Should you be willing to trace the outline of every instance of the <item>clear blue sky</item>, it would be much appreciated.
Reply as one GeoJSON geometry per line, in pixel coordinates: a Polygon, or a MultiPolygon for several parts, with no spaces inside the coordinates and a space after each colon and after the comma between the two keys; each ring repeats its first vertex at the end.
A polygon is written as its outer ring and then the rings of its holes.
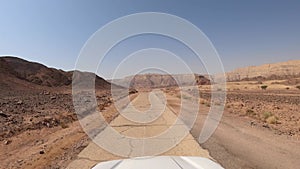
{"type": "MultiPolygon", "coordinates": [[[[173,14],[188,20],[197,26],[205,33],[215,46],[222,60],[226,71],[239,67],[266,63],[300,59],[300,1],[257,0],[246,1],[236,0],[219,1],[209,0],[204,1],[198,0],[86,0],[73,1],[69,0],[0,0],[0,55],[10,55],[17,56],[32,61],[36,61],[44,64],[48,66],[68,70],[73,69],[80,50],[88,38],[96,31],[107,23],[122,16],[139,12],[161,12],[173,14]]],[[[132,49],[139,49],[145,47],[155,47],[156,41],[154,40],[148,42],[143,38],[135,38],[130,44],[134,46],[143,40],[142,46],[130,48],[132,49]]],[[[99,73],[108,79],[110,70],[109,66],[99,73]]],[[[107,64],[113,64],[114,60],[107,58],[107,64]]],[[[180,46],[175,49],[180,52],[180,46]]]]}

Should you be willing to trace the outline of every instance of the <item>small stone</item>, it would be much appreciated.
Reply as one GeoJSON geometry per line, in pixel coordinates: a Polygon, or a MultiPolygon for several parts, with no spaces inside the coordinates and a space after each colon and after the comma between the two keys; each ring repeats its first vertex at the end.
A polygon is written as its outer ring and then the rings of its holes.
{"type": "Polygon", "coordinates": [[[11,143],[13,141],[8,140],[4,140],[4,144],[7,145],[11,143]]]}
{"type": "Polygon", "coordinates": [[[22,102],[21,100],[17,102],[17,105],[22,105],[23,104],[23,100],[22,102]]]}
{"type": "Polygon", "coordinates": [[[50,92],[46,91],[44,91],[44,95],[50,95],[50,92]]]}
{"type": "Polygon", "coordinates": [[[255,121],[251,121],[250,124],[251,126],[255,126],[256,124],[256,122],[255,121]]]}
{"type": "Polygon", "coordinates": [[[262,127],[269,128],[269,125],[265,123],[265,124],[262,125],[262,127]]]}
{"type": "Polygon", "coordinates": [[[51,100],[55,100],[56,98],[56,96],[54,96],[50,97],[51,100]]]}
{"type": "Polygon", "coordinates": [[[45,151],[44,150],[40,150],[39,154],[45,154],[45,151]]]}
{"type": "Polygon", "coordinates": [[[9,116],[7,115],[1,111],[0,112],[0,116],[6,118],[9,116]]]}

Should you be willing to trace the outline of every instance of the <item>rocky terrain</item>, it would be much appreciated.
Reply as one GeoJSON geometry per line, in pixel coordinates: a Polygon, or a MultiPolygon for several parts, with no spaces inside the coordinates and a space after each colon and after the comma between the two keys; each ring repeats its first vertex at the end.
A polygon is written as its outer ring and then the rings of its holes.
{"type": "MultiPolygon", "coordinates": [[[[27,61],[14,57],[1,57],[0,60],[0,82],[1,86],[0,101],[0,141],[4,140],[28,130],[34,130],[46,127],[50,128],[58,126],[65,127],[70,123],[78,119],[74,113],[71,91],[71,85],[73,72],[67,72],[47,67],[41,64],[27,61]]],[[[97,98],[101,109],[111,103],[110,96],[110,92],[111,84],[96,75],[95,85],[98,94],[97,98]]],[[[85,73],[81,72],[81,74],[91,76],[95,76],[91,73],[85,73]]]]}
{"type": "MultiPolygon", "coordinates": [[[[300,139],[300,113],[299,109],[300,97],[300,90],[296,86],[300,85],[298,83],[295,85],[287,87],[285,85],[271,84],[275,81],[263,81],[262,84],[258,84],[252,81],[251,82],[247,81],[246,83],[242,82],[228,82],[227,85],[226,97],[225,112],[238,117],[247,119],[250,125],[254,126],[258,125],[271,130],[276,134],[290,136],[296,139],[300,139]],[[267,86],[267,89],[262,89],[261,86],[267,86]]],[[[200,86],[200,104],[210,108],[210,93],[209,86],[200,86]]]]}
{"type": "MultiPolygon", "coordinates": [[[[75,72],[74,81],[72,81],[74,71],[67,72],[47,67],[41,64],[27,61],[13,57],[0,57],[0,169],[5,168],[65,168],[76,156],[82,150],[91,142],[81,128],[74,110],[72,98],[72,83],[76,83],[81,87],[86,87],[86,81],[95,78],[95,91],[99,110],[105,110],[110,107],[103,115],[108,122],[112,121],[117,115],[110,92],[112,86],[119,88],[129,85],[131,97],[135,99],[135,88],[139,90],[161,88],[170,95],[171,100],[178,100],[179,89],[176,80],[181,81],[182,86],[191,86],[191,79],[196,81],[200,92],[200,105],[208,109],[210,105],[210,81],[206,76],[198,75],[177,75],[145,74],[134,76],[130,82],[130,77],[113,81],[107,81],[93,73],[83,72],[75,72]],[[82,80],[82,76],[87,79],[82,80]]],[[[227,79],[235,82],[228,82],[226,86],[227,97],[224,114],[226,121],[234,126],[235,122],[242,128],[254,128],[262,132],[260,135],[264,135],[265,130],[273,134],[268,134],[268,138],[277,138],[277,136],[295,140],[300,140],[300,114],[299,110],[300,94],[299,61],[292,61],[283,63],[265,65],[256,67],[243,68],[227,74],[227,79]]],[[[214,158],[221,161],[224,166],[237,166],[235,168],[243,168],[243,164],[239,166],[223,158],[233,153],[232,159],[237,159],[231,149],[233,145],[229,141],[226,147],[215,150],[214,158]],[[219,151],[223,151],[224,156],[218,158],[219,151]]],[[[242,137],[242,131],[234,136],[242,137]]],[[[268,163],[261,162],[260,166],[266,166],[268,163]]],[[[180,102],[176,102],[176,107],[180,106],[180,102]]],[[[212,144],[209,149],[216,147],[212,144]]],[[[252,151],[254,159],[256,154],[252,151]]],[[[249,144],[246,139],[245,145],[249,144]]],[[[265,147],[265,143],[260,145],[265,147]]],[[[245,157],[246,162],[249,157],[245,157]]],[[[276,156],[280,157],[280,153],[276,156]]]]}
{"type": "MultiPolygon", "coordinates": [[[[47,67],[38,63],[30,62],[14,57],[0,57],[0,150],[0,168],[33,168],[32,164],[40,158],[37,154],[51,159],[49,166],[57,165],[56,162],[63,160],[67,157],[72,157],[72,154],[81,150],[76,146],[81,146],[84,142],[88,140],[86,135],[82,133],[81,129],[78,124],[74,126],[77,120],[77,116],[73,107],[71,87],[73,72],[67,72],[47,67]],[[67,146],[60,141],[52,142],[62,137],[61,141],[65,140],[63,133],[75,138],[67,146]],[[57,155],[61,151],[54,152],[55,156],[48,151],[56,146],[66,150],[57,155]],[[27,153],[17,154],[25,149],[27,153]],[[27,141],[22,143],[20,140],[27,141]],[[41,145],[50,147],[41,147],[41,145]],[[77,133],[81,131],[81,135],[77,133]]],[[[108,106],[112,103],[110,92],[111,84],[103,79],[90,73],[79,72],[87,76],[96,77],[95,84],[98,107],[101,110],[108,106]]],[[[111,113],[103,116],[108,120],[112,118],[111,113]]],[[[36,168],[47,168],[45,163],[40,167],[33,167],[36,168]]]]}
{"type": "Polygon", "coordinates": [[[299,140],[300,136],[300,115],[299,108],[300,96],[300,92],[291,93],[283,91],[279,94],[273,91],[265,92],[259,92],[255,93],[251,92],[247,92],[229,92],[227,95],[227,100],[226,109],[228,112],[238,116],[244,117],[249,119],[249,125],[259,125],[266,128],[273,130],[275,134],[281,135],[285,135],[293,137],[299,140]]]}
{"type": "Polygon", "coordinates": [[[291,78],[300,77],[300,60],[291,60],[293,61],[282,62],[280,63],[266,64],[258,66],[251,66],[237,69],[231,72],[226,73],[227,77],[227,81],[231,81],[250,80],[267,80],[282,79],[286,79],[291,78]]]}

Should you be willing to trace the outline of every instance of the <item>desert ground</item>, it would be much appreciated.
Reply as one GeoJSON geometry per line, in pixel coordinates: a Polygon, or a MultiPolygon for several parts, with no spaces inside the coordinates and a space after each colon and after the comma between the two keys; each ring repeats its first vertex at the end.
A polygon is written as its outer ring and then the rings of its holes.
{"type": "MultiPolygon", "coordinates": [[[[83,130],[75,113],[72,98],[72,72],[65,72],[61,70],[51,69],[39,64],[9,57],[0,61],[0,92],[0,168],[75,168],[79,166],[83,168],[89,168],[100,162],[114,159],[127,158],[112,154],[93,143],[83,130]]],[[[183,155],[207,157],[217,162],[225,168],[234,169],[256,169],[297,168],[300,164],[300,113],[299,108],[300,96],[299,77],[282,77],[278,79],[256,78],[240,80],[226,83],[226,101],[224,113],[217,129],[209,140],[201,144],[197,142],[201,128],[211,106],[210,100],[211,94],[211,83],[203,76],[197,76],[197,86],[201,98],[194,93],[187,93],[184,99],[193,99],[199,102],[199,111],[193,128],[183,140],[167,151],[157,155],[183,155]]],[[[147,75],[141,82],[136,78],[134,83],[140,88],[131,91],[129,95],[134,107],[143,111],[150,107],[148,93],[158,90],[163,92],[167,100],[166,109],[160,118],[146,126],[142,126],[129,122],[120,115],[115,106],[110,91],[111,84],[100,77],[96,77],[96,93],[97,106],[104,118],[115,130],[132,137],[139,137],[152,136],[162,132],[178,117],[181,101],[180,88],[175,85],[167,85],[175,83],[169,76],[155,75],[147,75]],[[163,81],[163,86],[156,86],[163,81]],[[155,87],[151,88],[154,83],[155,87]]],[[[160,107],[158,103],[163,102],[158,96],[155,107],[160,107]]],[[[134,151],[129,151],[128,157],[136,156],[134,151]]]]}
{"type": "MultiPolygon", "coordinates": [[[[225,110],[219,126],[213,136],[206,143],[199,145],[208,152],[210,156],[225,168],[294,168],[299,165],[300,149],[299,110],[300,90],[280,88],[271,90],[251,89],[254,85],[240,84],[233,83],[228,85],[228,89],[234,88],[232,91],[227,91],[227,102],[225,106],[225,110]],[[265,115],[265,112],[270,112],[270,115],[265,115]],[[267,119],[274,117],[275,121],[267,119]]],[[[2,126],[5,130],[2,133],[0,149],[2,150],[0,155],[2,168],[65,168],[78,159],[78,155],[92,142],[82,130],[73,111],[71,104],[71,98],[70,94],[62,93],[42,92],[35,95],[36,99],[26,99],[27,94],[23,93],[19,96],[1,97],[1,106],[5,105],[5,112],[17,109],[24,110],[24,116],[8,114],[6,118],[2,116],[2,126]],[[70,109],[66,109],[69,105],[70,109]]],[[[202,86],[199,90],[201,94],[200,105],[200,111],[195,126],[191,132],[196,141],[205,117],[210,107],[208,86],[202,86]]],[[[100,94],[98,96],[99,102],[99,106],[106,116],[109,122],[116,118],[116,111],[110,103],[110,100],[106,93],[100,94]]],[[[173,88],[169,88],[164,90],[168,98],[168,105],[175,110],[179,110],[180,104],[179,89],[173,88]]],[[[200,155],[188,149],[188,145],[184,151],[165,153],[168,155],[200,155]]],[[[108,156],[111,158],[105,158],[105,151],[100,154],[101,156],[97,162],[101,162],[102,157],[106,160],[122,158],[117,156],[108,156]]],[[[134,126],[131,132],[132,136],[137,136],[138,131],[134,131],[134,126]]],[[[139,94],[134,94],[133,99],[138,96],[142,95],[146,92],[139,92],[139,94]]],[[[144,97],[140,103],[146,103],[148,99],[144,97]]]]}
{"type": "MultiPolygon", "coordinates": [[[[299,159],[300,155],[299,124],[299,91],[294,85],[294,89],[287,90],[285,86],[280,86],[267,90],[260,89],[252,82],[238,83],[235,82],[227,84],[227,96],[225,108],[221,121],[217,129],[211,138],[201,146],[209,151],[210,155],[225,168],[232,168],[236,169],[243,168],[251,169],[276,168],[297,168],[300,164],[299,159]]],[[[190,131],[194,137],[198,139],[201,128],[206,117],[210,107],[210,97],[209,86],[202,86],[200,89],[201,97],[200,102],[202,106],[199,113],[194,128],[190,131]]],[[[178,101],[176,104],[174,101],[177,97],[169,97],[170,106],[179,108],[178,101]]],[[[172,96],[179,96],[176,92],[169,90],[172,96]]],[[[271,85],[271,81],[264,83],[271,85]]]]}

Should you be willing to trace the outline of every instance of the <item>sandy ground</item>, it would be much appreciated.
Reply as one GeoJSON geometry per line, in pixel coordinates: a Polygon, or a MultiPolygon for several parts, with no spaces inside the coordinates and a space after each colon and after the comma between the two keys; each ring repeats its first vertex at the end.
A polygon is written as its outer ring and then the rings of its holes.
{"type": "MultiPolygon", "coordinates": [[[[274,132],[262,127],[253,127],[249,124],[249,120],[240,119],[229,115],[227,115],[226,111],[218,128],[212,137],[205,143],[201,146],[208,149],[212,156],[213,157],[226,168],[233,169],[266,169],[264,168],[273,169],[285,168],[288,169],[294,169],[300,166],[300,159],[299,161],[300,153],[300,141],[294,140],[288,136],[282,136],[274,134],[274,132]]],[[[198,133],[197,129],[191,132],[198,133]]]]}
{"type": "Polygon", "coordinates": [[[73,122],[67,129],[62,129],[58,127],[47,129],[37,130],[31,131],[27,131],[15,137],[11,138],[11,143],[8,145],[0,144],[0,159],[1,163],[0,168],[4,169],[11,168],[24,168],[28,169],[37,168],[62,168],[74,158],[88,143],[88,139],[85,134],[82,130],[80,124],[77,122],[73,122]]]}

